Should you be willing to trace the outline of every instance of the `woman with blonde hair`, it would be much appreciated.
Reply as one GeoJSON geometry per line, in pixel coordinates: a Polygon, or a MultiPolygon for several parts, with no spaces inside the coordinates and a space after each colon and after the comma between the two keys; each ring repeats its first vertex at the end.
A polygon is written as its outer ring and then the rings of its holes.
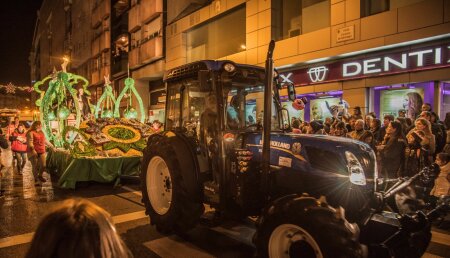
{"type": "Polygon", "coordinates": [[[61,206],[49,214],[41,221],[35,234],[26,258],[54,258],[58,257],[71,258],[85,257],[108,258],[128,258],[132,256],[128,249],[117,233],[111,217],[106,211],[89,201],[82,199],[70,199],[63,202],[61,206]]]}
{"type": "Polygon", "coordinates": [[[433,159],[436,149],[436,144],[435,137],[432,133],[431,129],[431,125],[429,121],[423,118],[418,118],[415,122],[415,126],[413,130],[410,131],[410,133],[414,132],[418,133],[418,135],[420,139],[420,144],[422,149],[427,151],[428,153],[428,164],[429,164],[433,163],[433,159]]]}

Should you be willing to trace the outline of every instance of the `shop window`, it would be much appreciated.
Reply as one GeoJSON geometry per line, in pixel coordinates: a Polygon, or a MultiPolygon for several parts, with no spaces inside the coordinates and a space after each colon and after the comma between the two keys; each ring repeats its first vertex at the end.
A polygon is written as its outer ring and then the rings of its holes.
{"type": "Polygon", "coordinates": [[[441,104],[442,102],[440,109],[440,120],[444,121],[447,112],[450,112],[450,82],[442,82],[441,85],[441,104]]]}
{"type": "Polygon", "coordinates": [[[205,59],[215,59],[240,52],[246,50],[246,19],[245,8],[240,8],[230,13],[228,13],[210,22],[193,29],[187,32],[187,61],[190,62],[205,59]]]}
{"type": "Polygon", "coordinates": [[[365,17],[380,13],[382,12],[389,11],[390,1],[391,0],[361,0],[361,5],[360,3],[361,11],[361,17],[365,17]]]}
{"type": "Polygon", "coordinates": [[[330,1],[324,0],[272,0],[273,11],[272,14],[273,33],[276,39],[280,40],[296,36],[331,26],[330,25],[330,1]]]}

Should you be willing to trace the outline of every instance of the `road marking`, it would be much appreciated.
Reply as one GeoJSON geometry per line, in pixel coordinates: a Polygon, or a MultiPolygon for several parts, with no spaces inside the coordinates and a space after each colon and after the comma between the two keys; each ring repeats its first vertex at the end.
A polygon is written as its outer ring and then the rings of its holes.
{"type": "Polygon", "coordinates": [[[432,242],[448,246],[450,246],[450,235],[445,234],[434,231],[432,231],[432,242]]]}
{"type": "Polygon", "coordinates": [[[178,237],[175,236],[165,237],[144,243],[142,244],[161,257],[168,258],[175,258],[180,257],[180,251],[183,257],[207,258],[211,258],[216,257],[199,248],[190,243],[183,240],[178,237]]]}
{"type": "MultiPolygon", "coordinates": [[[[13,236],[0,239],[0,248],[4,248],[17,245],[24,244],[31,242],[34,234],[34,232],[30,233],[29,233],[13,236]]],[[[112,218],[115,224],[118,224],[131,221],[140,219],[148,217],[145,213],[145,211],[137,211],[139,212],[134,212],[121,215],[113,216],[112,218]]]]}
{"type": "Polygon", "coordinates": [[[123,188],[123,189],[128,191],[132,193],[142,197],[142,195],[141,191],[136,191],[136,190],[126,186],[122,186],[121,188],[123,188]]]}

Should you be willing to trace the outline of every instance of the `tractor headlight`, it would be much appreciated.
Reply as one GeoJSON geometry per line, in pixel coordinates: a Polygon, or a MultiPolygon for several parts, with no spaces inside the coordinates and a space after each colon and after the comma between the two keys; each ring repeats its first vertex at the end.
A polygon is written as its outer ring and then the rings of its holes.
{"type": "Polygon", "coordinates": [[[366,179],[363,168],[358,160],[352,152],[346,151],[345,154],[347,161],[347,165],[349,173],[350,182],[356,185],[366,185],[366,179]]]}
{"type": "Polygon", "coordinates": [[[236,67],[231,63],[225,63],[223,67],[225,71],[230,72],[230,73],[235,71],[236,69],[236,67]]]}

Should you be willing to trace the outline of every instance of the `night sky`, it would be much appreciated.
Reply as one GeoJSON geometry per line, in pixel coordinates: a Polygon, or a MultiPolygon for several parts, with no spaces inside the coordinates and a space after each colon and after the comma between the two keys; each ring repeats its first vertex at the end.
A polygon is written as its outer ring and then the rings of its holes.
{"type": "Polygon", "coordinates": [[[41,7],[42,0],[9,0],[3,1],[0,10],[0,84],[4,85],[10,82],[17,86],[21,86],[30,85],[30,68],[28,63],[28,59],[31,48],[34,29],[37,15],[37,10],[41,7]]]}

